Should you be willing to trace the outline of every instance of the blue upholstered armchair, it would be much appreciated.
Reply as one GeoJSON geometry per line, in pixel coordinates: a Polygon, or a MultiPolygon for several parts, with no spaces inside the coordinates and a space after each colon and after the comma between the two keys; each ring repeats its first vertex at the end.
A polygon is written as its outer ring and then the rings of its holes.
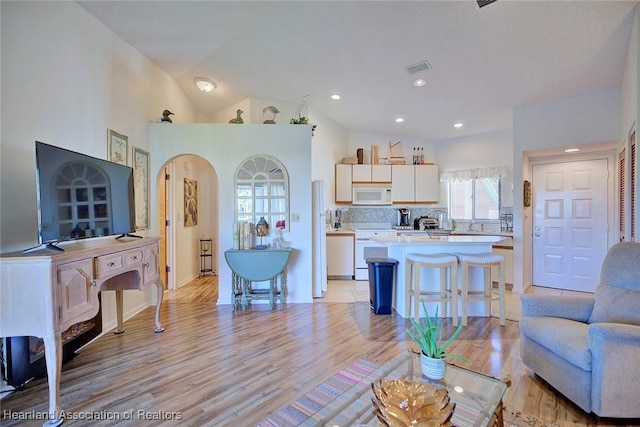
{"type": "Polygon", "coordinates": [[[640,243],[618,243],[610,249],[602,265],[600,281],[593,298],[566,297],[535,295],[522,295],[521,342],[522,361],[538,375],[586,412],[592,412],[602,417],[631,418],[640,418],[640,243]]]}

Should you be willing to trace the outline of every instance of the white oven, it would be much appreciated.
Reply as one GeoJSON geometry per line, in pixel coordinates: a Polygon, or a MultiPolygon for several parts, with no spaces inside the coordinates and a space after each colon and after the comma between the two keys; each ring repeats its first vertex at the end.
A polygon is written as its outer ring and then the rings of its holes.
{"type": "Polygon", "coordinates": [[[383,229],[354,229],[355,233],[355,280],[368,280],[368,266],[366,262],[366,258],[388,258],[388,251],[386,246],[371,240],[370,239],[375,236],[396,236],[396,231],[383,229]]]}

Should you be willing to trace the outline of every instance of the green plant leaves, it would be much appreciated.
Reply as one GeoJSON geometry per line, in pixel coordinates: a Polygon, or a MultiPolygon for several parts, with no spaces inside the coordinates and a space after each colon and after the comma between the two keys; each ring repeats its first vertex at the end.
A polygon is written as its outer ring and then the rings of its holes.
{"type": "Polygon", "coordinates": [[[406,334],[420,346],[421,350],[426,356],[434,358],[441,358],[452,357],[469,362],[469,360],[460,355],[447,352],[447,349],[456,338],[462,329],[462,322],[459,322],[457,329],[454,332],[447,340],[443,342],[443,328],[438,322],[438,306],[432,319],[428,313],[425,303],[421,301],[422,308],[425,314],[425,319],[423,323],[417,322],[413,317],[410,320],[413,330],[408,329],[406,334]]]}

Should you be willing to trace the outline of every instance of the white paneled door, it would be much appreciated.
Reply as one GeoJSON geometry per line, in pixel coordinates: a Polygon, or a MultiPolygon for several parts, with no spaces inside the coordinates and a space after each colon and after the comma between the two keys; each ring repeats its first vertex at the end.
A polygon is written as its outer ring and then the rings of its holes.
{"type": "Polygon", "coordinates": [[[599,281],[601,265],[608,248],[607,188],[608,172],[606,159],[599,159],[564,163],[546,164],[533,166],[533,283],[540,286],[577,291],[593,292],[599,281]]]}

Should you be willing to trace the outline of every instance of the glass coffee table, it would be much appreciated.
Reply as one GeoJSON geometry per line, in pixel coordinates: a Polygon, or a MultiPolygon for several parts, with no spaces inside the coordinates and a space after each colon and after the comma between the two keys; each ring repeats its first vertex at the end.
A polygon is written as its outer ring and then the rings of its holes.
{"type": "Polygon", "coordinates": [[[422,376],[419,356],[407,350],[383,365],[325,406],[300,425],[305,426],[327,426],[331,427],[362,426],[382,426],[373,411],[371,383],[376,383],[383,378],[410,380],[443,385],[447,388],[451,401],[457,403],[451,421],[454,426],[466,427],[503,426],[502,411],[502,399],[509,384],[498,379],[473,371],[448,364],[444,381],[434,381],[422,376]]]}

